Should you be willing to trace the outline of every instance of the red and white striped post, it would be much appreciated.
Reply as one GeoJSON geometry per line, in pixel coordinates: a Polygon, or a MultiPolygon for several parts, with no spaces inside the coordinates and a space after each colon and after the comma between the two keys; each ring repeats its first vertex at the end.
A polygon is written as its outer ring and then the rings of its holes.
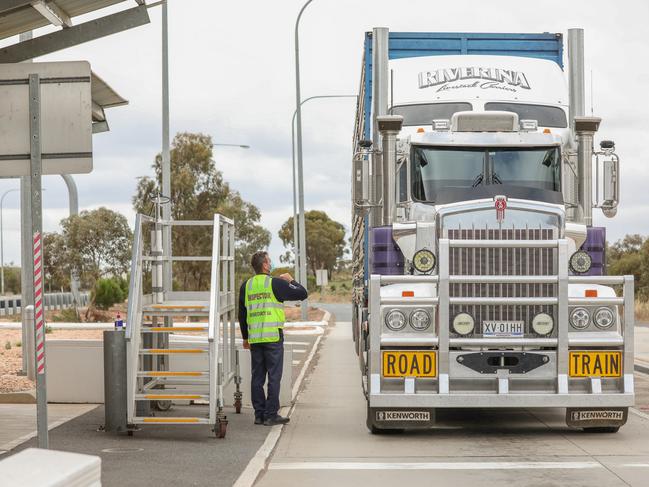
{"type": "Polygon", "coordinates": [[[33,250],[34,272],[34,314],[35,336],[36,360],[36,374],[40,375],[45,373],[45,332],[43,302],[43,283],[42,260],[42,239],[40,231],[33,234],[33,250]]]}

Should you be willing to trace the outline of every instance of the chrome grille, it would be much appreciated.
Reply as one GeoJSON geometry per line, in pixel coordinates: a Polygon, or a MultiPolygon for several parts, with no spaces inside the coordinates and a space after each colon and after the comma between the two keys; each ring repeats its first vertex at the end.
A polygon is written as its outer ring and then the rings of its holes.
{"type": "MultiPolygon", "coordinates": [[[[556,275],[556,249],[547,248],[450,248],[450,275],[522,275],[527,276],[556,275]]],[[[557,324],[556,306],[550,305],[536,306],[512,305],[450,305],[450,319],[460,312],[468,312],[474,317],[476,325],[475,334],[482,335],[483,321],[523,321],[525,326],[525,335],[531,337],[537,336],[530,327],[534,315],[543,312],[549,314],[557,324]]],[[[497,283],[493,284],[463,283],[452,283],[449,290],[452,297],[551,297],[557,295],[557,284],[497,283]]],[[[509,228],[494,229],[486,228],[480,229],[447,229],[449,239],[484,240],[546,240],[558,238],[557,231],[551,228],[527,228],[523,229],[509,228]]]]}

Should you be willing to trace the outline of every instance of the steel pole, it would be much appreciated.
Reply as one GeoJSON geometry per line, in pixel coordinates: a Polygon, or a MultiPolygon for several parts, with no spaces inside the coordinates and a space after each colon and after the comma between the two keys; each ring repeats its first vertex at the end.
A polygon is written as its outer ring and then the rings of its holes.
{"type": "MultiPolygon", "coordinates": [[[[69,197],[69,215],[70,217],[78,215],[79,211],[78,196],[78,190],[73,177],[68,174],[62,174],[61,176],[67,186],[69,197]]],[[[70,285],[75,307],[80,304],[80,297],[79,292],[80,286],[78,269],[74,268],[71,271],[71,281],[70,285]]]]}
{"type": "Polygon", "coordinates": [[[300,278],[299,246],[298,243],[298,226],[297,203],[296,180],[296,171],[295,148],[295,118],[296,112],[294,111],[293,117],[291,125],[292,129],[292,175],[293,197],[293,241],[295,277],[299,282],[300,278]]]}
{"type": "MultiPolygon", "coordinates": [[[[162,2],[162,168],[161,172],[162,194],[170,198],[169,202],[162,205],[162,219],[168,222],[171,220],[171,179],[170,146],[169,97],[169,74],[168,51],[168,19],[167,0],[162,2]]],[[[163,239],[162,237],[164,259],[163,264],[163,287],[165,291],[172,291],[172,264],[170,259],[171,253],[171,225],[163,225],[163,239]]]]}
{"type": "MultiPolygon", "coordinates": [[[[28,339],[28,333],[26,329],[26,321],[24,313],[25,308],[29,305],[33,305],[32,299],[33,295],[32,286],[33,267],[31,229],[32,225],[31,218],[31,181],[29,176],[23,176],[20,178],[21,208],[21,302],[22,326],[22,343],[27,343],[28,339]]],[[[22,369],[21,373],[25,375],[29,368],[27,354],[23,354],[22,361],[22,369]]],[[[33,35],[31,31],[19,35],[19,41],[21,42],[32,39],[33,35]]]]}
{"type": "Polygon", "coordinates": [[[10,189],[5,191],[0,199],[0,293],[4,298],[5,292],[4,265],[4,244],[3,221],[3,208],[4,200],[5,196],[11,192],[21,191],[18,189],[10,189]]]}
{"type": "MultiPolygon", "coordinates": [[[[298,188],[299,224],[299,230],[300,282],[307,288],[306,248],[305,227],[304,202],[303,161],[302,138],[301,101],[299,55],[299,23],[303,13],[307,7],[313,0],[308,0],[302,7],[296,19],[294,34],[295,60],[296,100],[296,118],[297,140],[297,166],[298,188]]],[[[304,300],[301,304],[301,319],[307,320],[308,300],[304,300]]]]}
{"type": "Polygon", "coordinates": [[[33,272],[31,277],[34,307],[35,335],[35,360],[37,411],[37,426],[38,448],[48,449],[48,429],[46,387],[44,301],[42,262],[43,249],[42,244],[42,154],[40,79],[39,74],[29,74],[29,108],[30,130],[30,163],[32,226],[31,230],[32,240],[32,266],[33,272]]]}

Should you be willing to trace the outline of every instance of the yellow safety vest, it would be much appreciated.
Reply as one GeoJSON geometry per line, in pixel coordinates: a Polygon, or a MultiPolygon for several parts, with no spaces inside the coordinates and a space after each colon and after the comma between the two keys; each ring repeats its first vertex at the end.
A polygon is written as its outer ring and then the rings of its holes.
{"type": "Polygon", "coordinates": [[[284,305],[276,299],[272,289],[270,275],[258,274],[248,280],[246,284],[245,299],[245,304],[247,312],[248,334],[248,340],[249,344],[278,342],[280,338],[279,330],[283,328],[285,320],[284,305]]]}

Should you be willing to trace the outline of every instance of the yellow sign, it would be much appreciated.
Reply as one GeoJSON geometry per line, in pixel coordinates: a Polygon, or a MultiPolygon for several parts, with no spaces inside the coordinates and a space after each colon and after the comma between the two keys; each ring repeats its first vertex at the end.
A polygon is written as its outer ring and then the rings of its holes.
{"type": "Polygon", "coordinates": [[[622,354],[618,351],[576,351],[569,354],[569,373],[571,377],[620,377],[622,374],[622,354]]]}
{"type": "Polygon", "coordinates": [[[432,351],[384,351],[382,356],[383,362],[383,377],[436,377],[436,352],[432,351]]]}

